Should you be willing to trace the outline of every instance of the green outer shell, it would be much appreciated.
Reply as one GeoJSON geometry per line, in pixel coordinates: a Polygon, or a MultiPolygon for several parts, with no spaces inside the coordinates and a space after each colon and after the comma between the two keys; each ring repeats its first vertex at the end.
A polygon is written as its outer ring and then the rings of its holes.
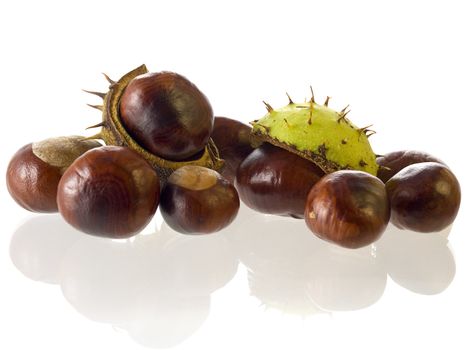
{"type": "Polygon", "coordinates": [[[376,176],[378,168],[375,155],[369,143],[364,129],[359,129],[340,113],[325,106],[311,102],[301,104],[291,103],[282,108],[271,111],[259,120],[252,123],[253,127],[252,134],[260,141],[266,141],[286,149],[314,162],[327,173],[343,169],[352,169],[361,170],[376,176]]]}

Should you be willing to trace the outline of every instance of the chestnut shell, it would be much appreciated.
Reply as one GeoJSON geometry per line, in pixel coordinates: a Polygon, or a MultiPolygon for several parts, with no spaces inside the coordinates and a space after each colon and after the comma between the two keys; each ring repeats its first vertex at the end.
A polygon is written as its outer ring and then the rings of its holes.
{"type": "Polygon", "coordinates": [[[250,134],[252,129],[251,127],[236,120],[225,117],[215,117],[214,122],[214,127],[211,136],[218,149],[221,158],[225,161],[224,166],[220,171],[221,174],[233,183],[235,179],[237,169],[240,164],[254,149],[250,144],[250,134]]]}
{"type": "Polygon", "coordinates": [[[61,173],[59,168],[51,166],[34,155],[32,148],[32,143],[24,146],[15,153],[8,166],[7,171],[6,182],[9,193],[18,204],[29,211],[48,213],[58,211],[56,200],[57,191],[57,187],[61,177],[61,173]]]}
{"type": "Polygon", "coordinates": [[[139,75],[128,84],[120,100],[120,115],[121,121],[131,136],[146,150],[163,158],[171,160],[184,160],[202,151],[208,142],[213,126],[213,111],[207,98],[196,86],[183,76],[172,72],[158,72],[139,75]]]}
{"type": "Polygon", "coordinates": [[[386,187],[391,206],[391,222],[397,227],[403,229],[407,229],[419,232],[434,232],[442,230],[453,222],[460,207],[461,195],[460,185],[454,174],[445,165],[433,162],[427,162],[409,165],[394,176],[386,183],[386,187]]]}
{"type": "Polygon", "coordinates": [[[166,184],[162,190],[160,206],[161,213],[166,223],[173,229],[181,233],[194,234],[212,233],[220,230],[230,224],[234,219],[238,212],[240,203],[236,189],[231,183],[215,171],[207,168],[196,166],[186,166],[176,170],[168,179],[166,184]]]}
{"type": "Polygon", "coordinates": [[[281,148],[265,143],[250,154],[238,167],[235,184],[241,199],[248,207],[263,213],[290,216],[302,219],[308,193],[312,187],[325,174],[320,168],[310,161],[281,148]]]}
{"type": "Polygon", "coordinates": [[[381,179],[385,183],[392,177],[404,168],[412,164],[427,162],[434,162],[444,164],[441,160],[425,152],[413,150],[403,150],[401,151],[394,151],[378,157],[376,160],[378,165],[380,166],[378,170],[377,177],[381,179]]]}
{"type": "Polygon", "coordinates": [[[390,214],[390,207],[384,184],[380,179],[362,171],[348,170],[343,170],[326,175],[312,188],[308,195],[305,212],[305,220],[308,227],[319,237],[325,240],[347,248],[359,248],[375,242],[383,233],[388,223],[390,214]]]}
{"type": "Polygon", "coordinates": [[[78,157],[90,149],[102,146],[97,141],[91,140],[87,140],[81,136],[67,136],[50,138],[41,141],[28,144],[24,146],[15,153],[7,167],[6,180],[7,189],[14,200],[21,206],[29,211],[46,213],[57,212],[58,210],[56,199],[57,193],[57,187],[61,177],[66,168],[78,157]]]}
{"type": "Polygon", "coordinates": [[[143,229],[149,222],[153,216],[159,203],[160,189],[159,179],[154,169],[141,157],[135,152],[126,147],[110,146],[103,147],[91,150],[76,160],[64,173],[58,187],[57,201],[60,213],[69,224],[82,231],[94,235],[113,238],[126,238],[134,235],[143,229]]]}

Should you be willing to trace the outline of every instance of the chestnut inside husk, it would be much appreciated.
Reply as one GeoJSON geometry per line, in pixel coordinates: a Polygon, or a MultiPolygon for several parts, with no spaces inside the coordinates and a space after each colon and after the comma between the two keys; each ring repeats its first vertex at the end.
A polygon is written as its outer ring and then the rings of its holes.
{"type": "Polygon", "coordinates": [[[102,111],[102,122],[95,125],[94,127],[102,127],[101,131],[91,138],[101,139],[108,145],[126,146],[134,150],[146,159],[156,170],[160,178],[163,184],[168,176],[175,170],[185,165],[196,165],[218,170],[223,166],[223,162],[219,155],[217,148],[210,137],[208,142],[202,151],[188,159],[177,161],[165,159],[152,153],[140,145],[128,132],[122,122],[120,112],[120,102],[126,88],[131,81],[140,75],[149,73],[145,65],[141,66],[124,75],[120,80],[114,81],[108,78],[110,84],[108,93],[101,93],[89,92],[103,98],[103,106],[94,106],[102,111]]]}
{"type": "Polygon", "coordinates": [[[136,142],[151,153],[163,158],[175,161],[185,160],[202,151],[206,145],[212,132],[214,119],[211,106],[207,98],[196,86],[183,76],[177,73],[164,71],[139,75],[131,81],[125,89],[120,101],[120,119],[124,127],[136,142]]]}

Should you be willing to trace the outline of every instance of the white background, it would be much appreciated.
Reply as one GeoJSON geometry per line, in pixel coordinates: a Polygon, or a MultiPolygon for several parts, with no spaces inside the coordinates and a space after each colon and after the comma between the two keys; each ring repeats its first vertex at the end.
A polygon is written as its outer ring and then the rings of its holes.
{"type": "MultiPolygon", "coordinates": [[[[142,235],[124,243],[92,238],[72,230],[56,215],[35,215],[19,208],[8,195],[3,175],[0,184],[2,233],[0,237],[0,349],[73,349],[96,348],[128,349],[172,347],[179,349],[276,349],[329,348],[392,349],[397,348],[466,349],[465,325],[467,286],[467,246],[465,205],[461,209],[450,233],[423,235],[389,229],[381,241],[365,250],[353,251],[334,248],[315,239],[300,220],[264,217],[243,208],[238,220],[226,231],[209,237],[185,237],[166,228],[158,215],[142,235]]],[[[465,121],[467,117],[466,16],[463,1],[321,1],[245,2],[169,1],[55,1],[3,1],[0,6],[0,173],[4,174],[9,159],[20,146],[52,136],[75,134],[92,135],[84,128],[99,121],[99,113],[85,106],[99,101],[79,89],[107,90],[101,71],[115,78],[145,62],[151,71],[172,70],[189,77],[209,98],[216,113],[248,122],[265,114],[262,99],[277,107],[287,103],[285,91],[298,100],[309,98],[309,84],[313,85],[318,101],[332,95],[330,106],[339,109],[351,103],[351,118],[358,126],[373,124],[378,133],[371,140],[377,154],[400,149],[420,149],[434,154],[448,163],[465,189],[467,175],[465,167],[465,121]]]]}

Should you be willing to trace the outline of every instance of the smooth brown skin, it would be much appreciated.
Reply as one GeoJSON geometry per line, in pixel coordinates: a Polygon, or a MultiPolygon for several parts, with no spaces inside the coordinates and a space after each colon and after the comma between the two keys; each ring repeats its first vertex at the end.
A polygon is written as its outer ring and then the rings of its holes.
{"type": "Polygon", "coordinates": [[[139,232],[149,223],[155,212],[159,202],[160,188],[159,179],[154,169],[140,155],[126,147],[104,146],[87,152],[70,166],[63,175],[58,187],[57,201],[60,212],[67,222],[79,230],[93,235],[112,238],[125,238],[133,236],[139,232]]]}
{"type": "Polygon", "coordinates": [[[220,173],[232,183],[234,183],[237,169],[241,162],[254,150],[250,143],[250,139],[251,127],[236,120],[224,117],[215,117],[214,122],[214,127],[211,136],[220,153],[221,158],[225,160],[224,166],[221,170],[220,173]]]}
{"type": "Polygon", "coordinates": [[[163,189],[161,195],[160,207],[161,213],[166,223],[173,229],[181,233],[190,234],[203,234],[216,232],[228,226],[235,218],[238,212],[240,203],[236,189],[229,181],[213,170],[197,166],[186,166],[176,170],[168,179],[167,183],[163,189]]]}
{"type": "Polygon", "coordinates": [[[66,136],[62,137],[55,137],[32,143],[25,146],[18,150],[11,160],[7,168],[6,181],[8,190],[15,201],[25,209],[35,212],[42,212],[46,213],[58,211],[56,200],[57,188],[60,179],[63,173],[74,160],[90,149],[101,146],[100,143],[94,140],[87,140],[81,136],[66,136]]]}
{"type": "Polygon", "coordinates": [[[426,162],[408,166],[399,172],[386,183],[386,187],[391,206],[391,222],[397,227],[419,232],[436,232],[442,230],[453,222],[459,209],[461,197],[461,192],[459,183],[454,174],[444,165],[433,162],[426,162]]]}
{"type": "Polygon", "coordinates": [[[123,125],[129,134],[134,138],[137,143],[150,152],[165,159],[174,160],[184,160],[202,151],[208,141],[213,128],[213,111],[207,98],[197,87],[184,77],[178,74],[170,72],[160,72],[143,74],[132,80],[126,88],[120,100],[120,117],[123,125]]]}
{"type": "Polygon", "coordinates": [[[392,177],[398,173],[402,169],[412,164],[427,162],[434,162],[444,164],[441,160],[427,153],[419,151],[411,150],[403,150],[399,151],[391,152],[379,157],[377,157],[376,162],[380,167],[378,170],[377,177],[381,179],[385,183],[392,177]]]}
{"type": "Polygon", "coordinates": [[[58,212],[57,202],[56,204],[57,187],[61,177],[61,169],[50,165],[38,158],[32,151],[32,142],[18,150],[11,160],[7,169],[6,182],[9,193],[18,204],[29,211],[47,213],[58,212]]]}
{"type": "Polygon", "coordinates": [[[315,183],[317,183],[325,173],[313,163],[290,152],[270,144],[265,143],[250,154],[238,167],[235,184],[241,199],[248,207],[263,213],[281,215],[302,218],[308,193],[315,183]]]}
{"type": "Polygon", "coordinates": [[[308,195],[305,211],[305,222],[315,235],[325,240],[347,248],[359,248],[370,244],[379,239],[388,224],[390,213],[390,207],[384,184],[381,180],[365,172],[350,170],[343,170],[326,175],[313,187],[308,195]]]}

